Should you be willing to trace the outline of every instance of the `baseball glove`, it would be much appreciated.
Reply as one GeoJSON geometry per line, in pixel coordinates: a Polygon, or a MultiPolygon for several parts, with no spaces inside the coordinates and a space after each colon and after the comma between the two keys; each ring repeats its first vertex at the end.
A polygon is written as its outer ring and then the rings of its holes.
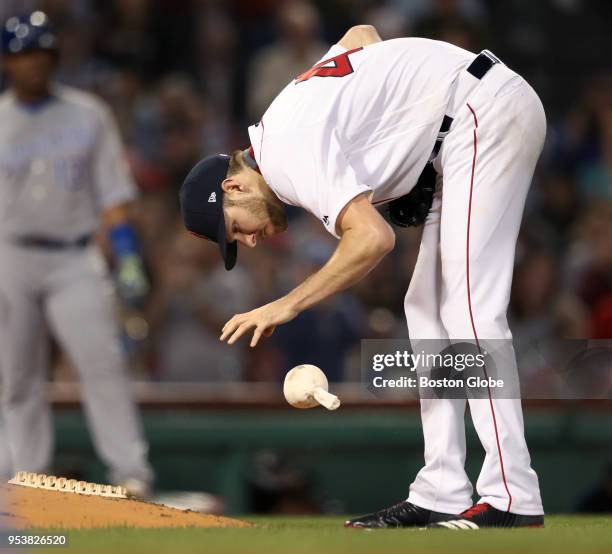
{"type": "Polygon", "coordinates": [[[388,205],[388,211],[389,219],[394,225],[402,227],[414,226],[418,227],[424,223],[432,205],[436,182],[436,172],[431,163],[427,163],[414,188],[407,194],[392,201],[388,205]]]}

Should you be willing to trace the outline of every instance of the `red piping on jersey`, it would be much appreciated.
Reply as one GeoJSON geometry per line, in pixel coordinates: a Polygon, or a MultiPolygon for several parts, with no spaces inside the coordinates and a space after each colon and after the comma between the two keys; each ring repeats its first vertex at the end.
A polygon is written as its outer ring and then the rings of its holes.
{"type": "MultiPolygon", "coordinates": [[[[262,173],[259,167],[259,164],[256,159],[254,149],[251,143],[248,149],[248,154],[251,158],[255,164],[255,170],[261,175],[262,173]]],[[[261,137],[260,142],[260,163],[262,158],[263,140],[263,134],[265,130],[264,123],[263,125],[263,118],[259,123],[262,127],[261,137]]]]}
{"type": "Polygon", "coordinates": [[[255,159],[255,156],[253,146],[251,145],[248,150],[248,154],[253,161],[253,162],[255,165],[254,169],[261,175],[261,171],[255,159]]]}
{"type": "MultiPolygon", "coordinates": [[[[466,247],[466,268],[467,294],[469,313],[472,328],[478,350],[482,352],[480,346],[474,320],[471,300],[470,279],[470,230],[473,188],[475,176],[477,149],[477,133],[478,123],[476,113],[468,102],[467,106],[472,114],[474,120],[473,139],[473,158],[472,162],[470,186],[468,210],[466,247]]],[[[489,402],[493,423],[503,483],[508,496],[508,501],[507,512],[510,512],[512,501],[512,496],[509,489],[506,477],[499,436],[497,421],[490,387],[487,386],[489,402]]],[[[483,367],[485,377],[488,381],[488,376],[485,365],[483,367]]]]}

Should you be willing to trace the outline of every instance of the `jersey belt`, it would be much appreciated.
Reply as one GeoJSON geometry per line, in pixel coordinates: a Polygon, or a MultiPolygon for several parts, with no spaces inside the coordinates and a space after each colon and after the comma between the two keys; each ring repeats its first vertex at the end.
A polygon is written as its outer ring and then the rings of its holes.
{"type": "Polygon", "coordinates": [[[67,240],[55,239],[47,237],[34,235],[25,235],[14,238],[14,243],[20,246],[30,248],[36,248],[46,250],[61,250],[78,249],[86,247],[91,241],[92,237],[91,233],[86,235],[83,235],[73,240],[67,240]]]}
{"type": "MultiPolygon", "coordinates": [[[[472,62],[466,69],[467,72],[480,81],[496,63],[503,63],[493,54],[487,50],[483,50],[472,62]]],[[[453,117],[445,114],[430,157],[429,162],[433,161],[438,154],[442,145],[444,139],[450,130],[451,125],[453,121],[453,117]]],[[[458,82],[457,89],[454,93],[456,96],[460,94],[467,94],[473,87],[477,83],[473,82],[468,82],[463,87],[458,82]],[[464,87],[469,87],[469,91],[464,87]]]]}

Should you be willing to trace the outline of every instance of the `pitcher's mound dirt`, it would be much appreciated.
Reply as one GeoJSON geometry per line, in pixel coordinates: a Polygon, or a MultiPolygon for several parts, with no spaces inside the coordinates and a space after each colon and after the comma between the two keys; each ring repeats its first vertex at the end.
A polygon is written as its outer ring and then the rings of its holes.
{"type": "Polygon", "coordinates": [[[18,529],[59,527],[80,529],[120,526],[148,528],[175,527],[200,527],[204,528],[247,527],[251,524],[234,519],[180,510],[146,502],[128,499],[118,499],[61,492],[11,485],[0,485],[0,498],[4,497],[4,505],[0,507],[0,517],[5,525],[18,529]]]}

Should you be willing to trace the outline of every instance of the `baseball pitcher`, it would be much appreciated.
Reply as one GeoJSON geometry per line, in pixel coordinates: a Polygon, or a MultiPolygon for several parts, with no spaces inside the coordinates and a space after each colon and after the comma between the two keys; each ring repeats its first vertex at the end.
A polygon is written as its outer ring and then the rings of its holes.
{"type": "MultiPolygon", "coordinates": [[[[404,303],[410,339],[474,340],[511,338],[506,318],[516,242],[526,196],[545,137],[545,114],[539,98],[526,81],[487,50],[477,55],[446,43],[417,38],[382,41],[372,26],[358,26],[351,29],[316,65],[290,82],[269,107],[260,122],[249,128],[251,148],[201,160],[188,176],[181,190],[182,213],[187,230],[218,243],[227,270],[236,263],[237,242],[249,247],[288,227],[283,204],[302,207],[316,217],[339,242],[334,253],[322,268],[281,299],[228,320],[220,337],[231,344],[252,330],[251,346],[308,308],[359,281],[394,247],[394,231],[374,206],[387,204],[391,221],[399,225],[425,224],[417,264],[404,303]]],[[[538,483],[525,441],[520,399],[469,399],[470,413],[487,456],[477,483],[478,503],[473,505],[472,488],[464,469],[466,450],[464,420],[467,399],[421,399],[421,412],[425,443],[425,465],[412,484],[407,499],[390,508],[346,522],[352,528],[431,526],[458,528],[542,526],[543,512],[538,483]]]]}
{"type": "Polygon", "coordinates": [[[50,466],[52,454],[51,413],[43,395],[47,364],[45,331],[48,327],[79,371],[86,414],[98,453],[111,470],[111,480],[125,484],[136,493],[144,493],[153,479],[147,460],[147,448],[131,396],[116,321],[113,288],[102,256],[92,239],[101,217],[115,254],[120,292],[132,301],[145,295],[148,286],[138,251],[135,233],[128,219],[127,205],[135,197],[135,189],[124,164],[121,142],[108,107],[91,95],[51,83],[51,76],[57,57],[56,40],[45,13],[37,11],[25,16],[9,18],[2,27],[3,63],[11,88],[0,97],[0,371],[2,413],[13,471],[45,472],[50,466]]]}

